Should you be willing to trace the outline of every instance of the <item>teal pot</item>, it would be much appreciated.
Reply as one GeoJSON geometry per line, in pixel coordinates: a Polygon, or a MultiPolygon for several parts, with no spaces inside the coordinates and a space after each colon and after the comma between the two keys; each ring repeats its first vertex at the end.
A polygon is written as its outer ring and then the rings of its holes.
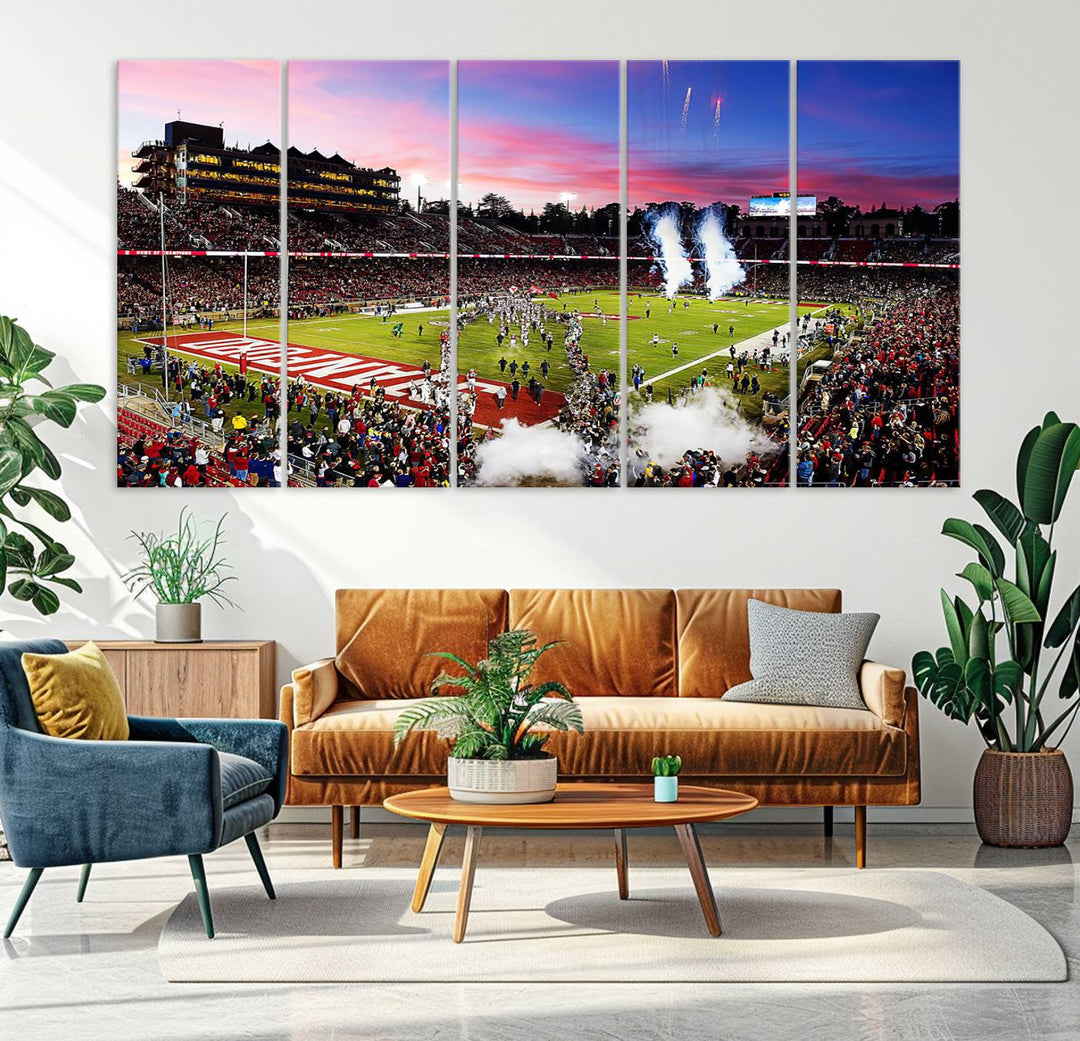
{"type": "Polygon", "coordinates": [[[660,803],[675,802],[678,798],[678,776],[654,776],[654,801],[660,803]]]}

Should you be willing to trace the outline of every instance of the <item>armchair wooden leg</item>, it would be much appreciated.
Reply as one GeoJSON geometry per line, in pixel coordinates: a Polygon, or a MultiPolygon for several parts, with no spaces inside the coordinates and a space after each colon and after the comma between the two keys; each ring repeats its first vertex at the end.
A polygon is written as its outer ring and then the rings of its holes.
{"type": "Polygon", "coordinates": [[[212,912],[202,856],[197,853],[188,857],[205,930],[208,938],[215,938],[212,912]]]}
{"type": "Polygon", "coordinates": [[[256,834],[252,832],[245,836],[245,840],[252,859],[263,885],[269,900],[276,900],[276,895],[272,883],[256,834]]]}
{"type": "Polygon", "coordinates": [[[344,809],[343,805],[333,805],[332,810],[332,864],[335,869],[340,869],[342,865],[343,825],[344,809]]]}
{"type": "Polygon", "coordinates": [[[82,866],[76,898],[77,903],[83,902],[90,875],[92,865],[88,863],[82,866]]]}
{"type": "Polygon", "coordinates": [[[360,835],[360,806],[352,806],[350,816],[350,838],[357,839],[360,835]]]}
{"type": "Polygon", "coordinates": [[[3,936],[7,940],[12,934],[39,880],[43,870],[42,868],[32,868],[29,872],[8,920],[3,936]]]}
{"type": "Polygon", "coordinates": [[[834,831],[834,808],[831,806],[824,806],[823,811],[824,837],[832,839],[834,831]]]}
{"type": "Polygon", "coordinates": [[[856,858],[856,867],[861,869],[866,867],[866,837],[867,807],[863,805],[854,807],[856,858]]]}

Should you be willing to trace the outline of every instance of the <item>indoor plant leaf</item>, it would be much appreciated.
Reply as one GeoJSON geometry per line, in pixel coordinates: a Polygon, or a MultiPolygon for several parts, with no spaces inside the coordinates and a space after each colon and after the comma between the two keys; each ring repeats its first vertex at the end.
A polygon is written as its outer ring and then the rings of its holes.
{"type": "Polygon", "coordinates": [[[1075,424],[1057,422],[1043,428],[1034,442],[1024,477],[1023,511],[1026,517],[1037,523],[1052,523],[1057,520],[1074,473],[1080,463],[1080,429],[1075,424]]]}
{"type": "Polygon", "coordinates": [[[973,586],[981,603],[993,599],[995,589],[993,578],[988,570],[981,564],[974,562],[969,562],[957,576],[967,579],[973,586]]]}
{"type": "Polygon", "coordinates": [[[1000,578],[996,583],[1008,621],[1014,624],[1034,623],[1042,620],[1038,611],[1030,599],[1018,586],[1006,579],[1000,578]]]}
{"type": "Polygon", "coordinates": [[[1068,597],[1053,622],[1048,629],[1045,636],[1044,645],[1048,648],[1055,648],[1060,646],[1067,640],[1069,635],[1080,622],[1080,585],[1068,597]]]}
{"type": "Polygon", "coordinates": [[[1002,573],[1004,566],[1004,554],[994,538],[986,529],[961,519],[951,518],[944,522],[942,534],[955,539],[974,549],[978,553],[984,564],[996,578],[1002,573]]]}
{"type": "Polygon", "coordinates": [[[942,606],[954,661],[959,665],[963,665],[967,658],[967,634],[965,628],[962,624],[957,607],[943,587],[940,592],[942,606]]]}
{"type": "Polygon", "coordinates": [[[1003,537],[1012,545],[1029,524],[1019,509],[1005,497],[992,490],[982,489],[974,493],[973,497],[981,506],[1003,537]]]}

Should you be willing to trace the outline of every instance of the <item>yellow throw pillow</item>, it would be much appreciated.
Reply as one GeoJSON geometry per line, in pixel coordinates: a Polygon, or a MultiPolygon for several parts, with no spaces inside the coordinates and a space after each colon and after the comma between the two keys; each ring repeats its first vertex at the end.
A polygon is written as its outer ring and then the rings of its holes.
{"type": "Polygon", "coordinates": [[[35,711],[45,733],[53,737],[98,740],[128,740],[129,727],[122,694],[114,672],[100,649],[91,641],[74,651],[53,655],[23,653],[21,660],[28,682],[35,711]]]}

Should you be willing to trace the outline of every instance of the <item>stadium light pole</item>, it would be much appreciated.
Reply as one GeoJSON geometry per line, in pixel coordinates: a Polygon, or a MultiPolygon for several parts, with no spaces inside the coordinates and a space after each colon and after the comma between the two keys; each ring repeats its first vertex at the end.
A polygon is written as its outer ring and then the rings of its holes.
{"type": "Polygon", "coordinates": [[[160,244],[161,256],[162,282],[162,322],[163,344],[163,390],[166,401],[170,401],[169,384],[169,356],[167,334],[167,269],[166,264],[163,192],[159,191],[160,244]]]}

